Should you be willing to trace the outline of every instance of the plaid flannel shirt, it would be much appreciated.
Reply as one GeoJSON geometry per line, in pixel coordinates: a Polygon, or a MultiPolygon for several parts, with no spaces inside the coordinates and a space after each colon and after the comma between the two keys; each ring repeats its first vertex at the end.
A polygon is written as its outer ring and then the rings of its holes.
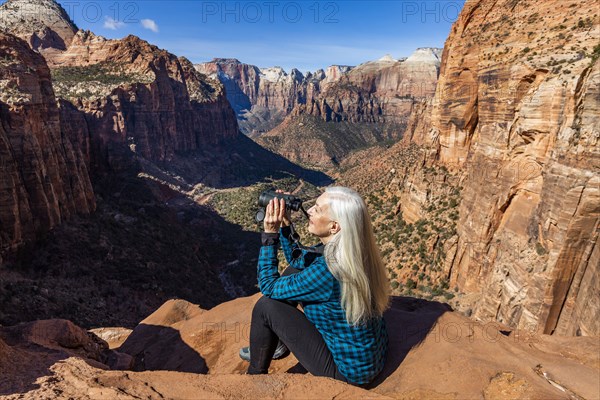
{"type": "Polygon", "coordinates": [[[341,291],[339,283],[329,270],[323,256],[304,251],[301,257],[292,260],[292,251],[295,245],[288,239],[290,228],[282,228],[278,240],[271,238],[268,245],[263,245],[260,250],[258,265],[258,280],[260,289],[264,296],[274,299],[299,301],[302,305],[305,315],[316,327],[323,337],[340,372],[352,383],[363,384],[370,382],[384,367],[388,337],[383,317],[374,319],[362,325],[352,327],[347,321],[341,303],[341,291]],[[292,275],[281,277],[278,271],[277,249],[279,240],[288,263],[293,267],[302,271],[292,275]]]}

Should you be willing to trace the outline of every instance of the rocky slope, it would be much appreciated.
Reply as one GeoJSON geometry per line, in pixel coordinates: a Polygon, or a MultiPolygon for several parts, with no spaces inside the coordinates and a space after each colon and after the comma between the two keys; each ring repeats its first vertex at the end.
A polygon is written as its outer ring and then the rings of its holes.
{"type": "Polygon", "coordinates": [[[69,133],[64,127],[53,90],[49,70],[42,56],[31,50],[25,42],[14,36],[0,32],[0,163],[2,172],[0,178],[0,264],[3,257],[20,249],[25,252],[31,251],[25,245],[30,244],[46,232],[76,214],[87,214],[95,209],[95,200],[85,156],[79,147],[72,144],[69,133]]]}
{"type": "MultiPolygon", "coordinates": [[[[414,114],[404,139],[421,147],[421,167],[399,174],[399,187],[395,193],[399,213],[411,224],[423,217],[444,190],[430,171],[448,170],[460,193],[455,236],[437,244],[444,247],[443,274],[447,277],[449,286],[467,295],[475,318],[483,320],[495,320],[517,327],[564,335],[600,335],[600,306],[596,295],[600,289],[598,231],[600,224],[600,118],[598,113],[600,72],[599,15],[593,1],[507,1],[474,0],[467,2],[445,45],[439,80],[434,99],[421,105],[414,114]]],[[[366,169],[385,162],[385,158],[376,158],[366,169]]],[[[401,171],[401,164],[386,167],[401,171]]],[[[402,145],[389,150],[400,153],[402,145]]]]}
{"type": "Polygon", "coordinates": [[[92,398],[96,399],[163,398],[221,398],[225,399],[292,398],[350,399],[429,398],[459,399],[470,398],[497,399],[532,399],[597,398],[600,393],[597,376],[600,366],[598,342],[590,338],[561,338],[545,335],[530,335],[508,330],[499,324],[478,324],[452,312],[443,304],[408,298],[395,298],[385,316],[390,336],[390,346],[386,365],[380,377],[366,390],[326,378],[314,377],[304,371],[293,356],[273,362],[269,375],[261,376],[242,375],[248,365],[237,357],[239,348],[248,344],[249,325],[252,306],[258,300],[257,296],[237,299],[206,311],[184,300],[170,300],[131,331],[118,328],[106,328],[87,332],[65,320],[48,320],[0,328],[0,394],[8,398],[92,398]]]}

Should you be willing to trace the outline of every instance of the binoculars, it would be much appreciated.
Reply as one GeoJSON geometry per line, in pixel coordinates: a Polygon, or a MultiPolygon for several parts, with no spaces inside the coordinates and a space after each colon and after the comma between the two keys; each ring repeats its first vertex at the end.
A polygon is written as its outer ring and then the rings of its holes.
{"type": "Polygon", "coordinates": [[[278,193],[273,190],[268,190],[263,192],[259,195],[258,204],[261,208],[256,215],[256,221],[261,223],[264,219],[265,215],[265,209],[271,200],[276,198],[279,199],[284,199],[285,201],[286,210],[297,211],[301,210],[304,212],[302,205],[303,201],[295,196],[290,194],[278,193]]]}

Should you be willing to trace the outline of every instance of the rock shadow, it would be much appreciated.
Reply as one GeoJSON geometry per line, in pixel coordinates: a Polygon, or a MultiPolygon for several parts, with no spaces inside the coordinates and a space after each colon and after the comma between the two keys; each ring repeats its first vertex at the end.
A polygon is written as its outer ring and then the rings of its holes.
{"type": "Polygon", "coordinates": [[[391,300],[390,307],[384,314],[384,318],[386,323],[389,339],[389,345],[386,363],[383,370],[366,388],[373,388],[379,385],[388,377],[395,372],[411,350],[419,345],[432,330],[438,319],[446,312],[453,310],[448,304],[416,298],[399,296],[393,296],[391,300]]]}
{"type": "Polygon", "coordinates": [[[201,149],[185,152],[177,152],[175,159],[167,163],[155,162],[156,166],[163,170],[176,174],[184,178],[187,183],[194,184],[200,183],[221,189],[250,185],[256,183],[263,182],[267,179],[280,179],[292,176],[302,179],[316,186],[326,186],[334,182],[332,178],[323,172],[306,168],[292,162],[278,154],[270,151],[243,134],[239,134],[235,137],[226,139],[209,149],[201,149]]]}
{"type": "Polygon", "coordinates": [[[145,324],[141,323],[135,329],[122,345],[118,349],[119,352],[131,355],[134,359],[132,371],[163,370],[207,374],[209,370],[204,358],[195,350],[183,341],[178,330],[169,327],[145,324]]]}

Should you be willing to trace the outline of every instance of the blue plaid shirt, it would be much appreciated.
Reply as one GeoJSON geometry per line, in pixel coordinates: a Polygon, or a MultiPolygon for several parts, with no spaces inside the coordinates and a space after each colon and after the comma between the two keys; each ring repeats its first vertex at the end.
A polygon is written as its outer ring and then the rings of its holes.
{"type": "Polygon", "coordinates": [[[302,256],[294,260],[291,255],[295,245],[288,239],[289,228],[282,228],[279,237],[284,254],[290,266],[302,271],[282,278],[278,271],[277,240],[272,240],[270,244],[261,246],[258,264],[258,280],[260,289],[264,296],[274,299],[301,301],[305,315],[316,327],[323,337],[340,372],[352,383],[363,384],[370,382],[383,368],[387,349],[388,336],[383,318],[376,318],[363,325],[351,326],[347,321],[341,303],[341,291],[339,283],[329,270],[323,256],[303,251],[302,256]]]}

